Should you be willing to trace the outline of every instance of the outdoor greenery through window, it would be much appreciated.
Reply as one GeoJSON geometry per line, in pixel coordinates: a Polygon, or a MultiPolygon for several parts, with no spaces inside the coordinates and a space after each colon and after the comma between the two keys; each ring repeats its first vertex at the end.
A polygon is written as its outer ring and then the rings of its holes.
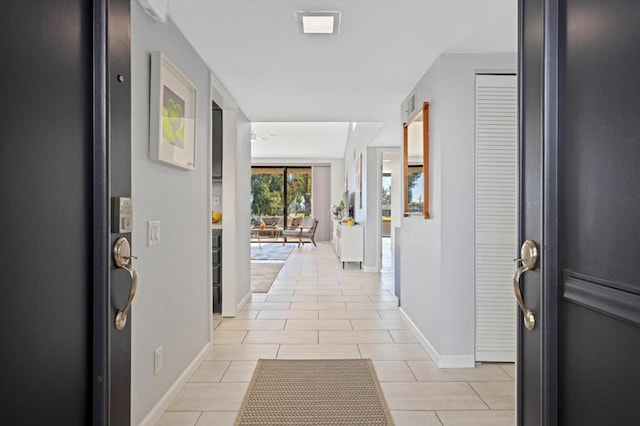
{"type": "Polygon", "coordinates": [[[424,205],[424,169],[422,165],[417,166],[409,165],[408,170],[408,212],[422,212],[424,205]]]}
{"type": "Polygon", "coordinates": [[[311,207],[312,185],[312,167],[252,167],[251,184],[251,203],[252,215],[260,217],[267,216],[277,216],[289,219],[293,217],[308,217],[312,215],[311,207]]]}

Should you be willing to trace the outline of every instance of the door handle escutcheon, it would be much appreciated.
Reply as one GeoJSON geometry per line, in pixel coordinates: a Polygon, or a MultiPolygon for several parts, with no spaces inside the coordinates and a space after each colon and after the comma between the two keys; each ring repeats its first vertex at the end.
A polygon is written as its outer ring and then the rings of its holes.
{"type": "Polygon", "coordinates": [[[529,330],[534,330],[536,321],[534,313],[525,306],[520,289],[520,277],[525,272],[536,268],[538,255],[536,243],[531,240],[526,240],[521,247],[521,257],[513,260],[522,263],[522,266],[518,267],[514,273],[513,278],[514,294],[522,312],[525,326],[529,330]]]}
{"type": "Polygon", "coordinates": [[[115,265],[119,268],[125,269],[131,275],[131,288],[129,297],[127,302],[123,308],[118,310],[115,320],[115,326],[117,330],[122,330],[126,326],[127,320],[127,314],[130,309],[137,290],[138,278],[138,274],[135,268],[130,263],[132,259],[137,259],[137,257],[131,255],[131,249],[128,241],[125,237],[121,237],[116,240],[113,249],[113,256],[115,265]]]}

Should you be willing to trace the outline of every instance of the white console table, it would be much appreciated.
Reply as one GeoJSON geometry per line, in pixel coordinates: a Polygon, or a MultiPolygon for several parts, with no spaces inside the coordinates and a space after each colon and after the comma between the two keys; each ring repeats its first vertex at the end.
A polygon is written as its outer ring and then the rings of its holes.
{"type": "Polygon", "coordinates": [[[345,262],[360,262],[360,268],[362,268],[363,256],[363,227],[359,225],[350,226],[337,222],[334,222],[335,230],[335,235],[334,246],[339,259],[343,264],[343,270],[345,262]]]}

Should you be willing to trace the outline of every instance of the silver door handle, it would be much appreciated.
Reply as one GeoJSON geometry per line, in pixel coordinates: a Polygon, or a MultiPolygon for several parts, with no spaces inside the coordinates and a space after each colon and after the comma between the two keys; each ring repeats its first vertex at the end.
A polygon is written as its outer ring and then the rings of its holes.
{"type": "Polygon", "coordinates": [[[121,237],[116,240],[113,249],[114,262],[117,267],[127,270],[131,277],[131,285],[130,294],[127,302],[123,308],[118,310],[115,320],[115,326],[117,330],[122,330],[126,326],[127,320],[127,314],[130,309],[137,290],[138,280],[138,274],[136,270],[130,263],[132,259],[137,259],[137,257],[131,255],[131,249],[128,241],[125,237],[121,237]]]}
{"type": "Polygon", "coordinates": [[[523,314],[523,318],[525,326],[528,330],[534,330],[536,322],[534,312],[528,309],[524,303],[519,284],[521,275],[526,271],[535,269],[538,256],[536,243],[531,240],[526,240],[521,247],[521,257],[513,260],[522,263],[522,266],[518,267],[514,273],[513,280],[514,293],[517,301],[523,314]]]}

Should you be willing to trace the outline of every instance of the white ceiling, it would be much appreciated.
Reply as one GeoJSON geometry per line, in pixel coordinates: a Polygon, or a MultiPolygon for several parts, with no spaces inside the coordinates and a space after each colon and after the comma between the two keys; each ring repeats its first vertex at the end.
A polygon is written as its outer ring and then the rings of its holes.
{"type": "Polygon", "coordinates": [[[351,123],[297,123],[270,122],[266,123],[252,123],[252,132],[255,136],[252,141],[252,158],[291,158],[295,159],[314,158],[330,159],[344,157],[345,144],[351,123]]]}
{"type": "MultiPolygon", "coordinates": [[[[171,0],[168,13],[252,122],[386,122],[399,120],[400,104],[437,57],[444,52],[516,52],[517,0],[199,0],[171,0]],[[300,10],[342,11],[341,34],[326,36],[298,34],[294,13],[300,10]]],[[[273,130],[274,134],[286,134],[286,130],[273,130]]],[[[279,138],[275,137],[268,143],[275,144],[279,138]]],[[[329,151],[337,148],[326,144],[329,151]]]]}

